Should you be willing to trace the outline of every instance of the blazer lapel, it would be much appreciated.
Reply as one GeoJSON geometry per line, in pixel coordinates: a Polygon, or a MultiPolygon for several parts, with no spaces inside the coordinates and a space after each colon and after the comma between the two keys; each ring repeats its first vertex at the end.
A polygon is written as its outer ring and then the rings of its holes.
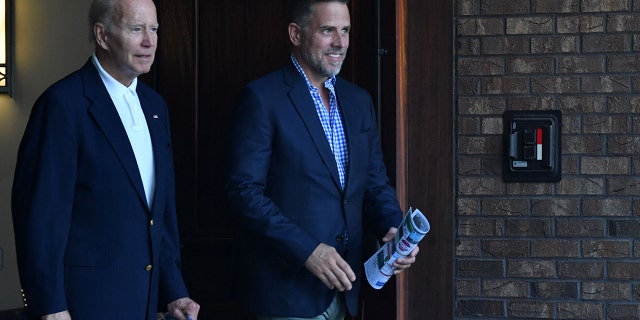
{"type": "Polygon", "coordinates": [[[340,81],[345,81],[339,77],[336,83],[336,97],[341,113],[344,133],[347,145],[348,155],[348,165],[346,169],[345,191],[350,182],[354,178],[353,175],[354,170],[350,170],[353,164],[360,164],[365,163],[366,159],[362,157],[365,155],[358,148],[355,144],[353,137],[357,137],[361,132],[356,131],[360,129],[356,122],[363,116],[358,114],[355,108],[350,108],[353,104],[353,100],[351,95],[340,90],[340,81]]]}
{"type": "Polygon", "coordinates": [[[153,101],[140,90],[142,84],[139,82],[137,91],[147,124],[151,140],[154,157],[154,168],[156,185],[155,186],[154,198],[150,207],[155,208],[153,204],[156,195],[165,193],[161,190],[168,185],[160,181],[168,181],[165,176],[171,170],[166,167],[168,164],[165,157],[161,156],[165,154],[164,149],[170,147],[163,143],[167,143],[169,141],[161,138],[167,135],[163,132],[167,129],[163,126],[169,120],[160,118],[167,116],[157,106],[161,104],[157,104],[153,101]]]}
{"type": "Polygon", "coordinates": [[[144,189],[131,144],[114,105],[95,68],[90,59],[82,70],[84,82],[85,94],[92,102],[89,111],[96,122],[101,131],[109,142],[114,152],[120,160],[121,164],[127,173],[140,199],[147,209],[144,189]]]}
{"type": "Polygon", "coordinates": [[[305,124],[309,133],[320,156],[330,172],[334,182],[340,190],[341,186],[336,161],[317,114],[313,100],[310,95],[308,89],[304,80],[292,64],[284,68],[285,83],[292,87],[292,89],[289,94],[295,108],[305,124]]]}

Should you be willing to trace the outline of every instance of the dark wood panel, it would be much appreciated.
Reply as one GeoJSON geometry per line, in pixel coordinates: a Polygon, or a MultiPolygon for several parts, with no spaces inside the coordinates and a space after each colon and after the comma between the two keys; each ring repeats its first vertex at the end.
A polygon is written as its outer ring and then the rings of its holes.
{"type": "MultiPolygon", "coordinates": [[[[378,119],[385,164],[392,184],[395,183],[395,155],[396,151],[395,130],[396,97],[395,84],[395,1],[352,0],[350,9],[352,28],[348,58],[345,62],[341,75],[369,91],[378,110],[378,119]]],[[[396,313],[396,282],[394,277],[380,290],[373,289],[365,282],[362,287],[360,312],[354,319],[379,320],[395,319],[396,313]]],[[[372,249],[365,256],[373,253],[378,239],[368,237],[364,240],[372,249]]]]}
{"type": "Polygon", "coordinates": [[[403,123],[405,134],[406,157],[403,162],[406,167],[405,185],[407,202],[421,209],[428,217],[432,226],[430,233],[420,245],[421,253],[418,260],[405,276],[403,283],[402,319],[453,319],[453,275],[454,159],[453,155],[454,137],[453,68],[453,19],[447,18],[453,16],[452,2],[413,0],[399,0],[404,2],[405,17],[402,44],[406,51],[406,67],[403,80],[406,102],[403,123]]]}
{"type": "Polygon", "coordinates": [[[232,225],[224,211],[219,172],[229,119],[235,103],[237,92],[248,82],[280,67],[288,58],[290,51],[286,35],[285,14],[282,1],[274,0],[253,1],[249,0],[219,0],[217,1],[200,1],[198,13],[198,55],[199,59],[198,80],[200,89],[198,93],[197,151],[198,155],[199,181],[197,190],[199,207],[197,221],[200,227],[209,231],[216,230],[216,236],[232,236],[233,229],[220,227],[232,225]]]}
{"type": "Polygon", "coordinates": [[[174,156],[176,171],[177,205],[179,212],[180,231],[182,235],[193,233],[192,217],[197,210],[194,194],[197,175],[194,150],[196,143],[193,130],[184,130],[194,126],[196,117],[196,94],[197,90],[194,74],[196,63],[194,50],[195,46],[195,33],[193,29],[193,14],[195,10],[194,1],[183,1],[161,0],[156,2],[158,13],[158,19],[160,24],[158,49],[151,77],[156,88],[163,96],[167,102],[170,112],[172,128],[174,156]]]}

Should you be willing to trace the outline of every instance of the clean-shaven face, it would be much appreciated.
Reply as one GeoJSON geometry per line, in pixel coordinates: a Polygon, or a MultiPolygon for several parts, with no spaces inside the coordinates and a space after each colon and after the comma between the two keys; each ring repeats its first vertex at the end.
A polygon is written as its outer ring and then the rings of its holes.
{"type": "Polygon", "coordinates": [[[307,75],[312,81],[323,82],[327,79],[339,73],[346,55],[349,44],[349,35],[351,27],[349,11],[347,5],[337,2],[321,2],[316,4],[312,14],[307,25],[302,28],[300,45],[298,49],[302,58],[301,63],[307,75]]]}
{"type": "Polygon", "coordinates": [[[155,6],[152,0],[121,0],[115,14],[112,26],[107,30],[106,43],[108,50],[108,60],[104,67],[114,78],[126,85],[139,75],[149,72],[154,60],[158,37],[158,25],[155,6]]]}

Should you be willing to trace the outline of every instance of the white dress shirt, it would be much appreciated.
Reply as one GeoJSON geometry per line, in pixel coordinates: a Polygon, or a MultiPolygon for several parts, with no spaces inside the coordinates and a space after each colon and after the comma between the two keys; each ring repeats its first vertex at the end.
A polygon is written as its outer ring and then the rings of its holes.
{"type": "Polygon", "coordinates": [[[98,70],[99,74],[111,97],[125,129],[134,153],[146,195],[147,205],[151,208],[155,187],[155,179],[154,156],[151,140],[146,120],[136,91],[137,83],[137,77],[128,88],[116,80],[103,69],[98,60],[95,53],[92,58],[93,63],[98,70]]]}

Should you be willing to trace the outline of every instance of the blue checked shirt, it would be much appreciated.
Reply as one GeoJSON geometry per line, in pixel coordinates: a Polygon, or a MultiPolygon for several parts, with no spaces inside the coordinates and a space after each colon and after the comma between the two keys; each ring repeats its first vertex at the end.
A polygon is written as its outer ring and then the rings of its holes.
{"type": "Polygon", "coordinates": [[[324,105],[318,89],[312,85],[295,57],[291,54],[291,58],[295,66],[304,79],[307,85],[314,102],[315,108],[334,156],[337,165],[341,186],[344,190],[345,183],[346,171],[348,167],[348,153],[346,140],[339,108],[337,102],[335,91],[336,78],[333,76],[324,82],[324,86],[330,91],[330,100],[329,111],[324,105]]]}

